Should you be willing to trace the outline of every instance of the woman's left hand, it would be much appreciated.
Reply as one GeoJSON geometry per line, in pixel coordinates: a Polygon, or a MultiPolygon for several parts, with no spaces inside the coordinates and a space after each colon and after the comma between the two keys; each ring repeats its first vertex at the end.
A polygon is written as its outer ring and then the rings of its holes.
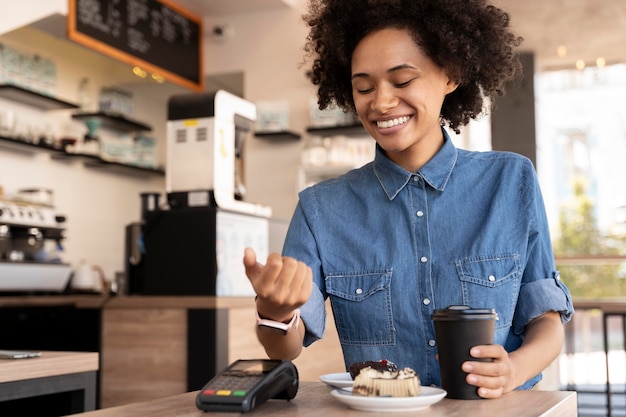
{"type": "Polygon", "coordinates": [[[475,358],[491,358],[492,362],[467,361],[463,363],[462,368],[467,374],[466,381],[471,385],[478,386],[478,395],[484,398],[498,398],[522,385],[526,381],[544,370],[559,354],[561,350],[564,336],[564,331],[559,312],[547,312],[531,321],[527,326],[523,343],[517,350],[509,353],[500,345],[484,345],[474,346],[470,351],[470,355],[475,358]]]}
{"type": "Polygon", "coordinates": [[[492,358],[491,362],[468,361],[464,362],[462,366],[463,371],[467,373],[466,379],[467,383],[478,387],[478,395],[484,398],[497,398],[508,392],[512,391],[516,387],[514,373],[515,375],[513,363],[510,361],[508,352],[500,345],[482,345],[473,347],[470,351],[471,356],[477,358],[492,358]]]}

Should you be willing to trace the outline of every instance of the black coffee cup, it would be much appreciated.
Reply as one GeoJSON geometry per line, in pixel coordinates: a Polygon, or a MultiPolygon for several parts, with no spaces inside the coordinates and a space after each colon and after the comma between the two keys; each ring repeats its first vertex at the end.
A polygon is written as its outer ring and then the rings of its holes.
{"type": "Polygon", "coordinates": [[[466,381],[467,374],[461,368],[463,361],[490,361],[490,359],[478,359],[470,356],[470,348],[479,345],[488,345],[494,343],[495,323],[497,319],[497,315],[494,309],[486,308],[471,308],[467,306],[451,306],[447,308],[435,310],[432,317],[434,323],[436,340],[438,351],[438,358],[442,381],[442,387],[447,393],[447,398],[458,399],[479,399],[476,386],[469,385],[466,381]]]}

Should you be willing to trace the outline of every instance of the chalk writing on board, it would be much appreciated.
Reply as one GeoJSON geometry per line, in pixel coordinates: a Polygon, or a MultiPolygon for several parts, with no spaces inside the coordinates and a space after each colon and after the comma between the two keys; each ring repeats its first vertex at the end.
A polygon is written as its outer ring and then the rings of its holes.
{"type": "Polygon", "coordinates": [[[182,84],[187,84],[196,89],[202,84],[201,50],[202,23],[200,18],[192,15],[167,0],[71,0],[70,5],[69,37],[119,59],[124,59],[134,66],[138,59],[157,68],[152,69],[164,70],[166,76],[170,73],[171,78],[181,78],[182,84]]]}

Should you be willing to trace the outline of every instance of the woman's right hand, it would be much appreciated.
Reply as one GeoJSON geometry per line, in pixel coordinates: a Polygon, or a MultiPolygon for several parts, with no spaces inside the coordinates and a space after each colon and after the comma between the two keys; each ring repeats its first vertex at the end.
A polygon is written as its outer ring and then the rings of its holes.
{"type": "Polygon", "coordinates": [[[266,264],[262,264],[257,261],[255,251],[250,248],[245,248],[243,261],[245,268],[246,274],[252,285],[257,296],[256,304],[259,315],[264,318],[282,322],[288,321],[293,317],[294,311],[307,301],[312,291],[312,271],[306,264],[293,258],[274,253],[270,254],[266,260],[266,264]]]}

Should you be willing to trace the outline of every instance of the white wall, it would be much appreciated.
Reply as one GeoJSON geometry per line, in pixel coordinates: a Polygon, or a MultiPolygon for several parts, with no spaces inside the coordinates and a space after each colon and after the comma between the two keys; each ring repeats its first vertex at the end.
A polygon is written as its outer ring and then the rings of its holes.
{"type": "Polygon", "coordinates": [[[66,15],[68,10],[68,0],[21,0],[16,2],[4,0],[0,6],[0,35],[8,32],[50,15],[57,13],[66,15]]]}
{"type": "MultiPolygon", "coordinates": [[[[109,279],[113,278],[116,271],[123,271],[124,241],[124,225],[140,219],[140,193],[147,191],[160,191],[164,189],[164,178],[157,176],[142,177],[121,175],[102,170],[85,168],[81,162],[76,160],[60,161],[52,160],[48,152],[25,153],[0,147],[0,184],[6,195],[14,194],[18,189],[38,187],[53,189],[57,213],[68,216],[64,260],[76,266],[82,259],[89,263],[101,265],[109,279]]],[[[56,97],[78,104],[78,82],[83,77],[89,77],[94,106],[100,86],[124,84],[129,78],[126,68],[84,48],[72,45],[66,41],[29,28],[23,28],[0,36],[0,43],[14,48],[26,54],[36,53],[54,60],[57,65],[58,78],[56,97]]],[[[57,136],[82,137],[86,130],[82,123],[71,119],[71,110],[58,110],[47,112],[2,98],[0,108],[4,111],[12,109],[20,124],[50,129],[57,136]]],[[[166,111],[164,102],[136,97],[133,117],[155,127],[152,133],[160,142],[164,141],[166,111]]]]}
{"type": "MultiPolygon", "coordinates": [[[[140,218],[139,193],[147,191],[164,192],[164,179],[160,177],[132,177],[86,168],[78,161],[61,162],[52,160],[47,153],[24,154],[0,147],[0,185],[8,195],[23,187],[42,187],[54,189],[57,211],[68,218],[64,260],[76,265],[81,259],[102,266],[110,279],[116,271],[123,271],[124,226],[140,218]]],[[[288,8],[205,20],[208,29],[213,24],[228,24],[232,30],[230,38],[217,43],[209,37],[205,40],[205,73],[209,75],[243,71],[245,98],[252,101],[269,100],[287,100],[290,105],[290,130],[304,134],[308,122],[308,99],[314,92],[299,65],[303,59],[303,47],[306,29],[301,19],[302,5],[292,9],[288,8]]],[[[160,148],[160,159],[164,162],[166,113],[168,93],[182,91],[167,86],[136,84],[129,74],[128,67],[67,41],[30,28],[23,28],[0,35],[0,43],[13,46],[25,53],[32,52],[51,58],[56,62],[58,73],[57,97],[78,103],[78,82],[83,77],[89,77],[95,103],[98,90],[102,85],[117,85],[135,91],[133,118],[154,126],[150,136],[157,138],[160,148]]],[[[251,137],[246,146],[245,184],[248,191],[247,200],[272,206],[275,218],[289,219],[297,201],[297,171],[303,140],[267,141],[251,137]]],[[[71,119],[71,110],[44,112],[0,99],[0,107],[14,107],[29,120],[47,120],[57,134],[81,137],[85,131],[82,124],[71,119]]],[[[0,28],[6,19],[0,18],[0,28]]]]}
{"type": "MultiPolygon", "coordinates": [[[[231,35],[223,40],[216,41],[209,37],[205,38],[205,70],[207,74],[244,71],[244,97],[250,101],[285,100],[290,104],[290,130],[303,135],[309,122],[308,101],[315,91],[305,75],[306,68],[300,66],[304,58],[303,49],[307,28],[301,18],[304,1],[299,0],[299,6],[254,13],[227,16],[205,19],[204,23],[207,33],[215,25],[228,25],[231,35]]],[[[297,201],[297,171],[303,141],[266,141],[252,138],[246,146],[246,186],[248,190],[247,200],[272,206],[275,217],[289,219],[297,201]]]]}

